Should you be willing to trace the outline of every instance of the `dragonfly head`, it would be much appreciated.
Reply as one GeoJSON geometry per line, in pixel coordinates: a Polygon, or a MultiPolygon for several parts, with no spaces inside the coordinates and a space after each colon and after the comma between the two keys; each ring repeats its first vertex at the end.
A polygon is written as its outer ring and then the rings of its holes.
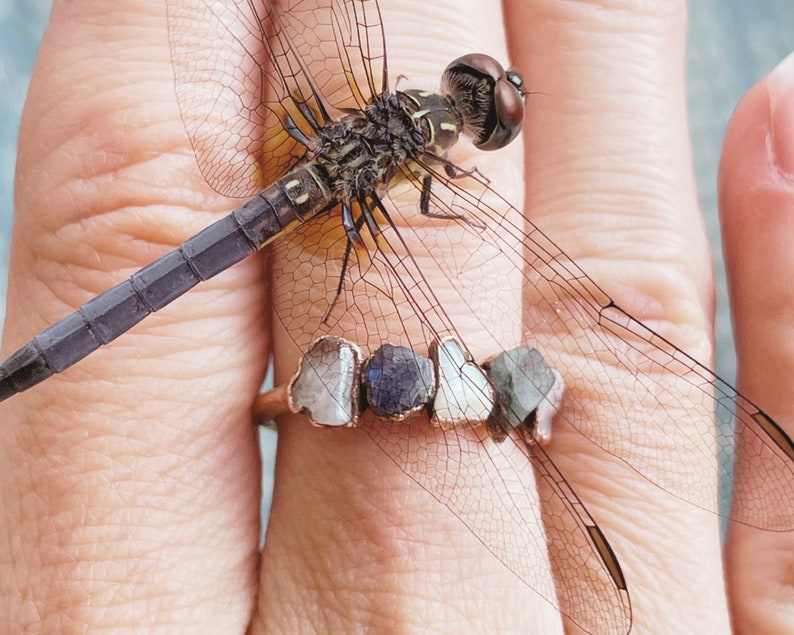
{"type": "Polygon", "coordinates": [[[492,57],[482,54],[468,54],[453,61],[445,69],[442,80],[442,90],[454,100],[464,124],[464,130],[473,140],[476,147],[483,150],[497,150],[509,144],[519,133],[523,119],[524,109],[522,76],[514,71],[507,71],[492,57]]]}

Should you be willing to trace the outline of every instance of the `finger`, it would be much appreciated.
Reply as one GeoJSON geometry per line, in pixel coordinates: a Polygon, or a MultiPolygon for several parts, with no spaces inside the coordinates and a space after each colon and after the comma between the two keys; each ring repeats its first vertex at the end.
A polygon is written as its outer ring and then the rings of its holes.
{"type": "MultiPolygon", "coordinates": [[[[250,612],[255,579],[259,481],[255,440],[247,411],[265,365],[262,262],[251,262],[206,284],[69,370],[2,404],[3,445],[2,474],[3,614],[23,623],[32,616],[44,624],[73,624],[77,630],[97,630],[104,625],[167,624],[182,630],[198,622],[211,631],[245,626],[250,612]]],[[[231,203],[213,195],[199,175],[176,105],[163,2],[131,0],[103,8],[89,2],[56,3],[34,75],[21,132],[4,353],[10,353],[46,326],[166,252],[219,216],[231,203]]]]}
{"type": "MultiPolygon", "coordinates": [[[[794,57],[790,56],[745,95],[731,119],[724,144],[720,169],[720,206],[733,321],[739,364],[739,389],[791,433],[794,429],[794,408],[790,387],[794,370],[793,331],[794,299],[791,284],[794,268],[791,252],[794,230],[790,219],[794,213],[794,57]]],[[[736,632],[786,633],[794,630],[794,580],[791,574],[794,557],[794,539],[790,534],[766,532],[732,525],[726,552],[728,582],[736,632]]],[[[741,460],[742,445],[738,445],[737,461],[741,460]]]]}
{"type": "MultiPolygon", "coordinates": [[[[633,3],[616,0],[605,3],[516,2],[508,6],[507,21],[516,67],[523,68],[530,92],[525,132],[527,189],[525,208],[533,221],[546,233],[623,308],[707,365],[711,356],[712,287],[709,253],[694,191],[685,107],[683,74],[687,8],[684,2],[633,3]]],[[[716,517],[672,497],[568,429],[561,428],[553,445],[553,456],[601,525],[623,565],[632,599],[636,632],[677,632],[684,623],[688,630],[727,628],[716,517]]],[[[648,365],[631,369],[610,368],[605,360],[603,369],[587,383],[574,379],[580,402],[578,416],[596,418],[595,435],[603,434],[602,445],[613,445],[612,439],[626,437],[626,444],[637,459],[644,455],[698,466],[697,452],[679,455],[666,450],[668,429],[647,435],[641,429],[664,417],[688,421],[706,440],[714,424],[710,415],[695,419],[685,405],[691,394],[687,381],[648,365]],[[656,372],[660,377],[656,393],[647,389],[656,372]],[[662,417],[658,414],[659,401],[665,403],[662,417]]],[[[652,348],[642,340],[630,340],[642,351],[652,348]]],[[[611,355],[596,349],[592,354],[609,361],[611,355]]],[[[591,334],[586,332],[579,337],[586,343],[591,334]]]]}
{"type": "MultiPolygon", "coordinates": [[[[447,508],[411,480],[359,430],[312,430],[304,420],[280,421],[275,493],[264,553],[258,625],[265,630],[298,631],[308,615],[320,615],[339,631],[358,630],[363,622],[376,631],[394,630],[394,624],[414,624],[421,629],[442,614],[445,630],[478,631],[489,627],[502,632],[525,630],[528,623],[536,624],[539,633],[559,632],[560,617],[482,545],[475,534],[454,517],[447,508]]],[[[438,89],[442,68],[460,55],[480,50],[506,60],[501,16],[494,6],[473,2],[447,2],[430,6],[414,2],[380,3],[392,87],[438,89]]],[[[321,329],[312,322],[332,307],[341,272],[327,273],[327,251],[315,253],[316,245],[328,246],[330,232],[341,233],[341,247],[345,242],[340,220],[333,217],[321,226],[328,229],[299,244],[294,251],[276,249],[274,264],[275,347],[277,370],[283,381],[295,368],[295,357],[321,329]]],[[[407,343],[421,352],[428,348],[427,333],[411,325],[410,317],[396,311],[386,294],[348,274],[337,310],[340,322],[333,332],[351,339],[369,352],[383,342],[407,343]],[[399,332],[408,323],[408,334],[399,332]],[[358,311],[341,309],[353,305],[358,311]]],[[[520,191],[518,146],[490,156],[477,154],[477,168],[510,192],[520,191]]],[[[423,260],[420,267],[444,310],[455,319],[471,324],[471,307],[455,303],[443,270],[423,260]]],[[[420,219],[396,219],[413,255],[428,253],[412,228],[420,219]]],[[[459,258],[478,246],[433,235],[434,247],[459,258]]],[[[477,468],[449,465],[448,482],[461,482],[460,496],[468,495],[465,470],[477,468]]],[[[479,347],[476,331],[461,329],[469,347],[479,347]]],[[[520,317],[517,298],[509,298],[505,313],[520,317]]],[[[393,289],[388,279],[379,280],[381,291],[393,289]]],[[[339,73],[338,64],[328,60],[329,72],[339,73]]],[[[477,297],[479,287],[471,287],[471,296],[477,297]]],[[[440,480],[443,474],[429,475],[430,480],[440,480]]]]}
{"type": "MultiPolygon", "coordinates": [[[[616,146],[610,146],[604,149],[609,157],[623,150],[623,143],[627,143],[627,147],[635,150],[647,143],[648,126],[637,126],[641,122],[636,116],[638,104],[646,106],[650,100],[655,109],[651,111],[654,125],[650,128],[655,132],[657,128],[672,131],[669,138],[650,138],[654,142],[649,171],[633,174],[625,168],[635,166],[636,156],[605,171],[601,169],[603,161],[600,153],[591,158],[593,165],[589,180],[583,180],[588,195],[595,193],[595,203],[615,202],[617,194],[623,203],[620,208],[624,214],[636,208],[638,202],[650,203],[648,213],[640,217],[643,223],[636,222],[636,226],[646,229],[649,220],[662,226],[656,234],[643,234],[643,239],[669,240],[668,248],[672,246],[673,264],[676,275],[669,279],[663,278],[663,284],[648,282],[659,278],[651,278],[647,269],[632,269],[636,279],[630,279],[631,283],[648,284],[649,288],[641,290],[640,294],[623,293],[622,304],[627,305],[642,316],[654,318],[668,329],[666,335],[674,331],[678,335],[686,336],[678,340],[690,350],[702,353],[709,350],[708,339],[705,329],[708,321],[705,316],[711,301],[705,291],[709,286],[705,276],[700,276],[707,267],[702,265],[707,262],[705,255],[698,259],[689,258],[691,253],[705,253],[705,249],[696,249],[703,246],[703,240],[697,232],[683,232],[684,239],[677,238],[678,232],[691,226],[691,216],[696,211],[691,180],[688,174],[688,156],[686,150],[686,131],[683,113],[683,93],[681,75],[671,69],[680,69],[682,51],[680,33],[683,29],[683,17],[680,5],[674,5],[674,9],[666,13],[641,14],[639,20],[631,25],[634,30],[627,31],[626,48],[616,48],[614,57],[604,63],[601,55],[602,49],[611,50],[611,41],[606,34],[614,32],[609,23],[598,22],[603,14],[589,13],[583,5],[581,15],[577,14],[578,22],[553,11],[540,12],[539,16],[553,19],[533,20],[531,16],[513,20],[512,24],[521,25],[541,23],[550,33],[560,34],[563,28],[570,28],[571,24],[578,26],[573,32],[586,38],[594,30],[602,35],[602,41],[592,40],[583,50],[603,63],[596,70],[614,70],[613,67],[636,53],[640,54],[641,68],[662,66],[662,90],[648,92],[648,86],[642,85],[636,93],[616,93],[621,98],[612,103],[608,101],[598,105],[604,107],[590,111],[591,104],[580,103],[580,110],[575,113],[582,116],[584,121],[603,127],[604,120],[599,118],[611,107],[635,115],[635,125],[624,132],[616,146]],[[632,46],[632,38],[639,33],[645,34],[646,40],[654,41],[655,47],[644,46],[642,40],[632,46]],[[662,51],[669,51],[668,43],[677,54],[667,66],[666,58],[662,51]],[[668,304],[662,301],[676,298],[672,315],[668,315],[668,304]],[[648,182],[654,186],[645,201],[645,188],[648,182]],[[625,177],[627,173],[635,178],[627,183],[625,177]],[[637,312],[636,304],[643,310],[637,312]],[[649,302],[646,297],[655,299],[649,302]],[[603,179],[612,176],[611,180],[603,179]],[[689,278],[690,273],[695,281],[689,278]]],[[[678,511],[675,503],[671,505],[662,504],[656,509],[658,516],[645,518],[645,524],[636,524],[638,535],[626,539],[626,549],[630,552],[633,544],[640,547],[637,551],[647,549],[643,539],[654,535],[654,549],[635,557],[635,568],[649,573],[644,578],[646,601],[650,602],[651,593],[657,593],[655,577],[659,572],[650,567],[644,568],[643,559],[669,560],[669,570],[664,572],[676,583],[670,585],[678,595],[670,595],[671,604],[676,604],[678,612],[661,610],[656,613],[647,612],[647,619],[657,622],[660,612],[666,612],[665,619],[678,625],[684,617],[688,624],[725,621],[721,599],[712,600],[710,589],[720,585],[719,547],[715,519],[710,515],[703,525],[686,517],[688,507],[680,518],[676,515],[678,511]],[[686,570],[689,575],[688,580],[699,580],[694,586],[710,596],[703,602],[704,597],[691,594],[690,590],[683,582],[679,572],[686,570]],[[701,563],[706,552],[709,566],[704,568],[699,564],[697,570],[692,570],[693,554],[698,554],[701,563]],[[676,518],[673,530],[657,521],[661,518],[676,518]],[[667,552],[674,552],[677,558],[667,558],[667,552]],[[687,544],[687,549],[679,549],[681,543],[687,544]],[[689,567],[679,568],[683,561],[689,567]]],[[[308,480],[294,476],[301,473],[296,458],[299,446],[306,453],[306,439],[298,441],[300,432],[289,431],[284,435],[279,472],[282,477],[276,500],[302,500],[301,496],[308,484],[308,480]],[[297,491],[287,484],[288,477],[295,484],[297,491]]],[[[579,75],[565,75],[565,63],[560,63],[564,51],[579,50],[579,46],[552,41],[552,46],[539,46],[534,56],[528,53],[528,60],[543,60],[543,56],[556,51],[560,59],[544,60],[556,72],[567,78],[568,88],[587,84],[583,69],[587,69],[587,65],[579,67],[579,75]]],[[[293,508],[291,519],[287,508],[283,507],[287,514],[283,518],[286,523],[280,530],[277,523],[281,523],[280,509],[275,510],[268,541],[268,555],[278,559],[282,553],[289,552],[290,542],[272,542],[269,537],[290,534],[294,541],[304,534],[296,530],[296,524],[288,524],[289,519],[300,525],[301,517],[293,515],[299,511],[293,508]]],[[[550,136],[551,132],[546,132],[548,149],[542,142],[542,134],[537,156],[546,156],[541,153],[547,149],[553,165],[558,169],[557,175],[563,179],[566,170],[559,170],[562,166],[553,153],[554,145],[550,136]]],[[[556,203],[567,203],[561,207],[570,211],[571,199],[580,200],[573,193],[582,191],[576,189],[576,183],[569,183],[566,199],[558,198],[556,203]]],[[[635,503],[646,497],[648,484],[642,484],[629,490],[632,494],[631,502],[635,503]]],[[[455,12],[437,12],[444,15],[446,29],[450,15],[464,15],[468,24],[479,23],[457,7],[455,12]]],[[[626,506],[618,505],[619,509],[613,509],[613,526],[618,527],[627,525],[618,515],[626,510],[626,506]]],[[[585,135],[571,140],[571,147],[582,149],[581,139],[594,142],[592,133],[589,138],[585,135]]],[[[632,86],[636,76],[617,74],[614,78],[623,80],[623,88],[628,84],[632,86]]],[[[623,25],[624,14],[617,11],[612,16],[616,24],[623,25]]],[[[323,507],[332,500],[339,505],[339,500],[323,492],[323,507]]],[[[541,185],[554,185],[553,179],[540,180],[537,192],[544,191],[541,185]]],[[[273,571],[282,572],[289,568],[275,560],[273,571]]],[[[638,252],[625,252],[636,258],[647,255],[647,247],[638,252]]],[[[564,126],[546,125],[541,126],[548,131],[565,130],[564,126]]],[[[593,204],[592,212],[595,217],[601,208],[593,204]]],[[[338,586],[328,584],[323,588],[338,590],[338,586]]],[[[316,543],[319,552],[320,545],[327,543],[318,539],[316,543]]],[[[612,266],[611,272],[614,276],[620,270],[612,266]]],[[[711,425],[710,421],[704,420],[697,425],[711,425]]],[[[424,51],[428,47],[414,46],[416,50],[424,51]]],[[[400,482],[387,480],[382,482],[389,485],[400,482]]],[[[589,474],[597,474],[598,470],[584,470],[589,474]]],[[[363,551],[363,557],[369,562],[369,554],[363,551]]],[[[651,488],[651,494],[658,494],[658,490],[651,488]]],[[[268,594],[264,594],[263,601],[268,602],[268,594]]],[[[342,561],[351,562],[355,561],[341,557],[342,561]]],[[[602,481],[592,487],[604,486],[602,481]]],[[[535,173],[530,169],[530,181],[535,173]]],[[[569,97],[562,89],[559,94],[569,97]]],[[[274,602],[266,607],[284,603],[274,602]]],[[[348,568],[343,567],[340,571],[347,572],[348,568]]],[[[665,265],[671,264],[662,258],[665,265]]],[[[565,104],[554,104],[556,108],[565,104]]],[[[304,565],[308,558],[304,555],[304,565]]],[[[300,550],[292,549],[293,554],[300,550]]],[[[555,192],[560,196],[559,188],[555,192]]],[[[356,332],[351,326],[351,333],[356,332]]],[[[353,555],[345,552],[344,556],[353,555]]],[[[370,332],[364,331],[365,336],[370,332]]]]}

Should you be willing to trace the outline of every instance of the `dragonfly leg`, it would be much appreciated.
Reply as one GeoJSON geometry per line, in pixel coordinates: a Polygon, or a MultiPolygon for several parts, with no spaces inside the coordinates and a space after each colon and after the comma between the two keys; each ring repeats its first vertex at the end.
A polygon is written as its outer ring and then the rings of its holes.
{"type": "MultiPolygon", "coordinates": [[[[430,204],[433,176],[429,174],[423,178],[420,199],[420,211],[425,217],[449,220],[460,220],[477,229],[485,230],[485,225],[478,220],[464,214],[459,214],[452,212],[448,207],[446,211],[441,211],[439,207],[432,208],[430,204]]],[[[445,165],[445,171],[457,170],[457,173],[450,178],[458,178],[476,173],[476,167],[470,171],[464,171],[448,161],[445,165]]]]}
{"type": "Polygon", "coordinates": [[[360,195],[358,201],[361,211],[361,217],[366,223],[369,231],[373,238],[377,241],[378,237],[381,233],[380,227],[374,216],[373,207],[377,209],[387,216],[385,209],[380,200],[373,192],[368,195],[360,195]]]}
{"type": "Polygon", "coordinates": [[[448,220],[457,220],[466,219],[462,215],[437,211],[430,206],[433,176],[428,174],[423,178],[420,199],[420,212],[425,216],[432,218],[436,218],[448,220]]]}
{"type": "Polygon", "coordinates": [[[430,199],[432,182],[432,178],[429,174],[423,178],[420,199],[420,211],[422,215],[430,216],[430,199]]]}
{"type": "Polygon", "coordinates": [[[352,243],[356,245],[363,246],[363,241],[360,234],[361,223],[362,225],[361,219],[357,220],[354,218],[352,206],[348,203],[342,203],[342,224],[346,232],[349,244],[352,243]]]}
{"type": "Polygon", "coordinates": [[[463,169],[452,162],[446,161],[444,163],[444,169],[447,175],[451,178],[457,179],[472,176],[477,176],[487,183],[491,182],[487,177],[480,172],[476,166],[475,166],[468,170],[463,169]]]}
{"type": "Polygon", "coordinates": [[[299,111],[315,131],[319,131],[329,119],[328,114],[322,111],[323,121],[319,121],[315,114],[308,105],[308,104],[302,101],[296,100],[294,101],[299,111]]]}
{"type": "Polygon", "coordinates": [[[337,304],[341,296],[344,286],[344,281],[347,271],[353,246],[353,242],[348,238],[342,262],[342,266],[336,291],[333,299],[330,303],[328,309],[323,317],[322,324],[328,325],[330,316],[337,304]]]}
{"type": "Polygon", "coordinates": [[[364,221],[363,215],[356,220],[353,217],[352,207],[346,203],[342,203],[342,221],[348,238],[343,257],[341,271],[335,295],[328,308],[323,318],[323,324],[327,325],[331,314],[338,302],[344,288],[344,283],[354,246],[363,244],[360,234],[360,230],[363,225],[364,221]]]}
{"type": "Polygon", "coordinates": [[[311,142],[309,138],[303,133],[289,114],[285,115],[283,125],[285,130],[289,135],[291,137],[306,147],[309,147],[311,142]]]}

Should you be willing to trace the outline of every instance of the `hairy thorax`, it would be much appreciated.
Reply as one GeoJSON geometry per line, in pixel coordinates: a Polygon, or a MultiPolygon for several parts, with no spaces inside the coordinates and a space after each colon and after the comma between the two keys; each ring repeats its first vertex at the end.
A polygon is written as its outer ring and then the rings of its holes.
{"type": "Polygon", "coordinates": [[[418,156],[424,147],[425,141],[421,120],[408,111],[398,95],[385,93],[371,102],[361,113],[351,114],[336,122],[332,122],[323,128],[313,140],[310,150],[310,158],[327,177],[334,198],[339,201],[352,201],[359,195],[386,184],[401,165],[418,156]]]}

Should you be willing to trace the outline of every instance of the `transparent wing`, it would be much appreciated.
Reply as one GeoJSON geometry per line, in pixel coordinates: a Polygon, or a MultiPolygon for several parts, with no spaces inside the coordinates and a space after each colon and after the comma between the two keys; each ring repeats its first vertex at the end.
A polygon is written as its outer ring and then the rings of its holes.
{"type": "Polygon", "coordinates": [[[332,217],[277,247],[311,263],[311,276],[297,280],[286,271],[277,272],[276,302],[285,327],[303,351],[314,336],[330,331],[342,334],[354,324],[366,324],[371,337],[360,345],[371,351],[386,340],[424,350],[430,338],[460,332],[477,333],[477,342],[468,344],[477,360],[521,342],[532,345],[564,376],[568,394],[558,419],[571,425],[592,443],[626,463],[646,479],[677,498],[737,522],[769,530],[794,529],[794,445],[777,424],[708,369],[623,311],[558,247],[475,174],[462,180],[450,179],[441,171],[433,172],[432,204],[436,212],[449,215],[449,220],[417,216],[420,181],[406,170],[403,183],[392,188],[384,200],[411,250],[410,257],[392,229],[385,230],[380,242],[388,247],[370,250],[370,256],[356,252],[346,272],[344,292],[331,311],[327,325],[322,319],[334,300],[333,290],[326,292],[320,280],[340,278],[345,237],[332,226],[340,221],[332,217]],[[456,301],[466,307],[466,324],[454,324],[432,291],[451,285],[457,294],[453,301],[445,296],[443,306],[456,301]],[[306,330],[289,321],[290,307],[318,304],[306,330]],[[729,483],[743,479],[764,488],[764,496],[754,496],[754,489],[741,487],[732,509],[729,483]],[[393,315],[377,316],[371,300],[379,293],[387,295],[395,307],[393,315]],[[737,435],[747,449],[734,474],[730,458],[737,435]],[[524,314],[520,333],[505,316],[518,311],[524,314]],[[717,423],[709,432],[689,421],[711,419],[717,423]],[[479,243],[475,251],[459,247],[471,239],[479,243]],[[300,290],[294,297],[286,288],[300,290]],[[447,284],[432,282],[436,276],[447,284]]]}
{"type": "MultiPolygon", "coordinates": [[[[434,178],[431,199],[433,211],[448,218],[427,218],[418,214],[421,183],[411,170],[381,198],[395,226],[383,222],[383,234],[374,242],[345,256],[347,240],[337,215],[321,219],[276,245],[274,301],[281,325],[302,352],[320,334],[345,334],[366,324],[366,339],[356,341],[369,353],[386,341],[424,351],[432,338],[476,332],[476,343],[464,337],[476,359],[523,342],[533,345],[564,378],[568,389],[557,419],[570,425],[595,445],[623,461],[648,480],[677,498],[740,523],[775,530],[794,529],[794,447],[784,432],[761,411],[684,352],[625,313],[549,239],[475,173],[464,179],[453,179],[427,165],[434,178]],[[730,484],[734,430],[748,448],[734,475],[765,489],[762,497],[746,487],[730,508],[730,484]],[[459,324],[443,308],[456,303],[465,307],[459,324]],[[441,301],[433,291],[451,286],[456,294],[441,301]],[[706,419],[717,423],[709,432],[688,422],[706,419]],[[377,297],[388,297],[391,311],[378,306],[377,297]],[[506,315],[523,315],[520,330],[506,315]],[[341,279],[340,294],[324,282],[341,279]]],[[[500,445],[471,430],[445,433],[418,423],[387,425],[364,422],[364,429],[401,469],[452,511],[516,575],[588,632],[627,632],[620,625],[631,624],[628,597],[600,542],[601,533],[556,467],[539,447],[530,452],[512,436],[500,445]],[[553,565],[550,578],[537,548],[546,543],[553,565]],[[532,497],[535,488],[527,470],[532,464],[539,480],[540,501],[532,497]]]]}
{"type": "Polygon", "coordinates": [[[216,191],[229,197],[247,197],[255,195],[289,170],[305,154],[305,147],[286,132],[284,125],[288,115],[303,133],[310,136],[314,125],[325,123],[330,114],[361,105],[385,84],[385,49],[377,2],[370,0],[294,0],[273,6],[270,2],[251,0],[167,0],[169,36],[177,97],[182,118],[203,176],[216,191]]]}
{"type": "Polygon", "coordinates": [[[482,427],[446,433],[420,419],[391,425],[365,418],[360,425],[373,440],[405,472],[457,516],[485,546],[524,582],[588,633],[603,634],[628,633],[631,625],[630,601],[621,573],[610,550],[605,554],[599,551],[606,539],[542,448],[529,449],[515,432],[502,443],[493,442],[482,427]],[[549,570],[547,552],[552,562],[549,570]]]}
{"type": "MultiPolygon", "coordinates": [[[[171,0],[169,4],[169,29],[180,109],[204,176],[217,191],[232,196],[252,195],[292,166],[303,155],[303,147],[284,131],[287,116],[308,136],[313,122],[320,124],[347,108],[360,107],[387,85],[382,27],[376,1],[286,3],[275,10],[267,3],[255,5],[240,1],[223,5],[202,0],[171,0]]],[[[491,450],[490,469],[484,473],[482,460],[464,463],[474,486],[480,472],[499,483],[512,482],[513,506],[522,511],[518,513],[500,503],[504,520],[524,516],[529,524],[493,536],[488,547],[546,599],[558,606],[553,576],[542,566],[549,536],[562,552],[577,553],[575,562],[567,558],[579,586],[590,591],[592,603],[562,601],[562,610],[580,624],[593,624],[591,632],[600,632],[598,625],[631,622],[627,595],[614,587],[585,532],[572,532],[582,544],[573,549],[559,538],[578,526],[572,506],[550,491],[568,522],[563,535],[554,523],[545,537],[537,505],[529,494],[535,483],[522,481],[519,474],[531,471],[531,461],[514,445],[506,444],[503,451],[476,441],[469,454],[491,450]],[[510,562],[512,541],[516,531],[523,546],[517,562],[510,562]],[[516,456],[507,461],[508,446],[516,456]]],[[[390,267],[388,261],[377,266],[365,255],[356,268],[366,267],[371,275],[361,275],[343,314],[373,321],[369,349],[381,344],[378,338],[400,324],[402,333],[417,332],[407,322],[412,321],[421,328],[426,321],[414,318],[432,311],[436,327],[424,331],[424,344],[439,334],[442,322],[452,331],[437,300],[429,293],[417,299],[424,288],[410,266],[390,267]],[[394,300],[396,313],[384,316],[369,306],[374,284],[394,300]]],[[[324,329],[328,298],[311,297],[324,287],[318,276],[336,267],[341,280],[340,223],[337,217],[315,224],[303,232],[313,249],[292,251],[292,262],[320,257],[322,267],[311,266],[306,282],[316,278],[319,284],[288,290],[294,307],[292,324],[304,323],[308,307],[315,334],[324,329]]],[[[396,445],[390,454],[415,480],[442,499],[450,492],[434,486],[444,482],[439,473],[419,471],[403,459],[413,448],[396,445]]],[[[465,513],[463,489],[444,503],[477,533],[482,533],[491,513],[487,504],[478,505],[479,515],[465,513]]],[[[503,490],[484,481],[479,489],[494,501],[503,490]]],[[[293,337],[301,350],[308,349],[308,340],[293,329],[293,337]]],[[[406,252],[404,263],[414,264],[406,252]]],[[[378,428],[368,428],[374,439],[378,428]]],[[[444,472],[455,479],[454,469],[444,472]]]]}
{"type": "MultiPolygon", "coordinates": [[[[434,202],[438,208],[468,218],[463,225],[519,267],[525,306],[522,340],[535,346],[564,376],[568,385],[584,394],[592,394],[594,385],[605,387],[599,399],[578,400],[573,407],[563,409],[562,418],[599,447],[622,460],[648,480],[686,502],[744,524],[770,530],[794,529],[794,501],[789,494],[794,486],[794,444],[781,428],[738,392],[680,349],[623,311],[539,229],[526,220],[516,225],[517,211],[475,174],[466,189],[436,170],[434,202]],[[730,486],[715,492],[715,473],[722,485],[745,478],[764,489],[764,496],[755,496],[753,488],[740,487],[732,509],[730,486]],[[735,435],[741,436],[745,451],[734,475],[731,460],[735,435]],[[712,419],[718,424],[707,434],[689,421],[712,419]]],[[[447,277],[463,296],[466,292],[465,265],[458,270],[447,270],[447,277]]],[[[479,322],[498,324],[499,308],[488,304],[479,322]]],[[[445,261],[436,258],[437,265],[443,268],[445,261]]]]}
{"type": "Polygon", "coordinates": [[[377,0],[293,0],[279,5],[280,19],[294,51],[312,73],[313,83],[327,105],[339,111],[349,108],[360,109],[374,97],[387,90],[386,57],[383,27],[377,0]]]}
{"type": "MultiPolygon", "coordinates": [[[[518,435],[510,435],[501,443],[494,443],[483,430],[467,429],[445,432],[421,420],[391,423],[364,418],[360,426],[403,471],[456,515],[499,560],[536,592],[589,633],[627,633],[632,622],[629,598],[620,570],[603,535],[560,473],[541,449],[532,454],[518,435]],[[549,553],[553,558],[551,571],[546,564],[549,553]]],[[[343,335],[366,325],[366,339],[357,336],[356,342],[370,352],[386,341],[424,351],[431,340],[446,335],[461,335],[433,291],[435,285],[425,276],[426,254],[410,252],[395,228],[386,227],[378,242],[351,252],[344,265],[347,240],[339,218],[333,215],[310,224],[274,246],[274,300],[279,321],[299,351],[306,350],[313,339],[324,334],[343,335]],[[328,279],[344,281],[340,297],[325,283],[328,279]],[[393,310],[384,310],[379,300],[386,296],[393,310]]],[[[383,202],[392,213],[398,213],[398,204],[418,206],[418,192],[410,182],[383,202]]],[[[451,222],[437,219],[424,228],[430,250],[440,245],[429,237],[451,222]]],[[[481,255],[487,260],[499,255],[486,249],[481,255]]],[[[478,266],[475,276],[483,275],[478,266]]],[[[487,301],[499,300],[496,294],[487,301]]]]}

